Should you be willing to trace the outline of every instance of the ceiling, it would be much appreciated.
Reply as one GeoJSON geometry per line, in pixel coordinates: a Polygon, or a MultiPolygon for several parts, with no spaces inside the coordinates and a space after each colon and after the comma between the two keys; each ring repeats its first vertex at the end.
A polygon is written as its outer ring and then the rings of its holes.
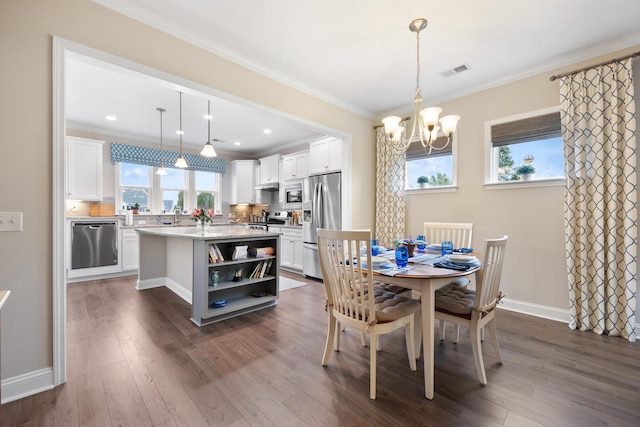
{"type": "MultiPolygon", "coordinates": [[[[540,0],[525,2],[509,0],[402,0],[394,1],[348,0],[297,1],[221,0],[94,0],[95,2],[341,107],[375,120],[388,114],[410,112],[415,91],[416,69],[416,35],[408,29],[409,22],[418,17],[426,18],[430,23],[420,36],[421,74],[420,85],[426,106],[640,44],[640,3],[636,0],[540,0]],[[469,67],[467,71],[453,74],[451,70],[462,65],[469,67]]],[[[178,90],[186,89],[182,86],[77,56],[68,60],[67,119],[70,126],[148,140],[159,140],[159,106],[166,109],[164,139],[171,145],[177,145],[178,111],[178,90]],[[105,114],[115,114],[119,120],[110,123],[104,120],[105,114]]],[[[261,153],[280,146],[315,138],[323,134],[322,130],[283,116],[193,90],[186,90],[183,99],[184,144],[198,146],[207,140],[205,114],[209,98],[212,102],[212,137],[216,148],[224,152],[261,153]],[[272,129],[270,136],[261,133],[266,126],[272,129]]]]}

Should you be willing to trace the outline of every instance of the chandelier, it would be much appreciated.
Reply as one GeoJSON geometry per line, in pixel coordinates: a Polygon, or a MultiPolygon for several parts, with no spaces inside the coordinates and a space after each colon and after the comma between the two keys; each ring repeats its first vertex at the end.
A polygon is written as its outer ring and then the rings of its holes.
{"type": "Polygon", "coordinates": [[[398,116],[389,116],[382,120],[385,130],[387,142],[391,144],[396,154],[405,153],[412,141],[419,139],[424,149],[429,154],[434,150],[441,150],[447,147],[456,128],[457,123],[460,117],[456,115],[445,116],[438,120],[442,108],[434,107],[422,109],[422,97],[419,83],[420,77],[420,32],[427,27],[428,21],[422,17],[410,22],[409,29],[416,34],[417,47],[416,52],[417,64],[415,97],[414,101],[415,107],[411,134],[407,136],[405,123],[409,118],[402,119],[398,116]],[[440,128],[447,138],[445,143],[439,146],[434,144],[438,138],[438,132],[440,128]]]}

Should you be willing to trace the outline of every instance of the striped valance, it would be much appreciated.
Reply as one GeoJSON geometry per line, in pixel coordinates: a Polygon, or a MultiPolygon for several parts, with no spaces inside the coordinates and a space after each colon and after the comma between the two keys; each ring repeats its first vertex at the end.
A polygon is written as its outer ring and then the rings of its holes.
{"type": "MultiPolygon", "coordinates": [[[[155,167],[160,167],[160,158],[162,154],[162,162],[165,167],[172,168],[179,156],[179,152],[165,151],[161,151],[157,149],[115,143],[111,143],[111,162],[121,162],[144,165],[155,167]]],[[[213,158],[209,158],[193,154],[183,153],[184,157],[188,165],[188,170],[212,172],[224,174],[226,170],[226,164],[225,160],[217,157],[213,158]]]]}

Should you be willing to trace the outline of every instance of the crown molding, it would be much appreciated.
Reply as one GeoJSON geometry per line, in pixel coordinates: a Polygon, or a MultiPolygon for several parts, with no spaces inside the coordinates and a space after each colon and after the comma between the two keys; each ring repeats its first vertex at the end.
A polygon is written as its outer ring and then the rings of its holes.
{"type": "Polygon", "coordinates": [[[121,14],[207,51],[272,79],[323,101],[371,120],[375,120],[376,114],[319,90],[283,73],[279,72],[239,54],[218,43],[199,35],[188,29],[171,22],[138,6],[134,5],[122,0],[91,0],[94,2],[121,14]]]}

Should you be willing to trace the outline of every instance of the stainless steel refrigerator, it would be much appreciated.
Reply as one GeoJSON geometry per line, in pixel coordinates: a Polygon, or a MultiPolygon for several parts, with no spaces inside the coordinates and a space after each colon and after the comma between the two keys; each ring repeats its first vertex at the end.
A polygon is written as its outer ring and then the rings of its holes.
{"type": "Polygon", "coordinates": [[[341,229],[341,172],[336,172],[322,175],[312,176],[303,180],[302,226],[303,230],[303,272],[305,276],[322,279],[322,275],[318,257],[317,240],[317,228],[332,229],[341,229]]]}

